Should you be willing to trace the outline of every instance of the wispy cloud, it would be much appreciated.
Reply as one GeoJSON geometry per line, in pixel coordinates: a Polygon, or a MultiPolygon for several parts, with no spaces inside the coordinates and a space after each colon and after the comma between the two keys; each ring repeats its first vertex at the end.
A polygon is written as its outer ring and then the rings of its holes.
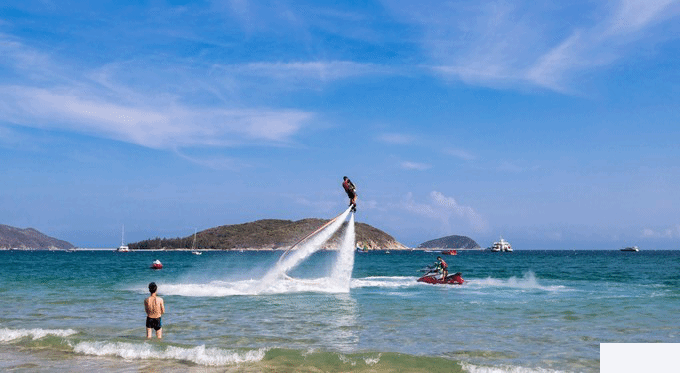
{"type": "Polygon", "coordinates": [[[670,19],[676,17],[679,11],[678,6],[679,2],[676,0],[620,0],[614,8],[612,16],[607,19],[605,31],[602,34],[603,36],[632,34],[646,28],[653,23],[670,19]]]}
{"type": "Polygon", "coordinates": [[[188,155],[181,151],[176,151],[177,156],[196,164],[209,169],[222,171],[224,170],[235,171],[252,166],[238,159],[230,157],[216,156],[208,157],[204,156],[200,157],[192,156],[188,155]]]}
{"type": "Polygon", "coordinates": [[[402,203],[401,208],[421,216],[431,219],[440,223],[443,235],[449,233],[453,230],[461,230],[460,228],[470,229],[475,232],[482,232],[488,230],[488,225],[485,219],[475,211],[472,207],[460,205],[453,197],[449,197],[437,191],[432,191],[429,195],[429,202],[425,203],[416,202],[412,193],[408,193],[402,203]]]}
{"type": "Polygon", "coordinates": [[[148,107],[142,104],[133,106],[121,104],[98,97],[92,98],[72,87],[68,89],[48,89],[17,86],[0,86],[0,100],[4,102],[0,109],[0,114],[4,120],[20,125],[50,129],[63,129],[132,143],[152,148],[172,148],[203,145],[222,146],[256,142],[284,142],[300,130],[304,123],[312,117],[311,113],[293,110],[272,110],[240,109],[228,110],[212,108],[206,109],[195,108],[170,102],[164,107],[148,107]]]}
{"type": "Polygon", "coordinates": [[[229,146],[237,144],[280,144],[288,142],[314,118],[314,113],[301,110],[258,107],[247,108],[232,102],[233,108],[224,108],[224,101],[219,106],[201,105],[191,105],[189,93],[176,90],[149,94],[148,90],[131,84],[113,83],[110,75],[117,71],[105,68],[82,72],[74,71],[55,63],[45,54],[24,45],[18,39],[5,35],[0,35],[0,50],[5,56],[4,63],[18,79],[16,84],[0,84],[0,120],[27,127],[65,130],[128,142],[152,148],[172,149],[195,146],[229,146]]]}
{"type": "Polygon", "coordinates": [[[564,82],[568,82],[569,76],[592,68],[609,65],[625,57],[633,51],[633,45],[642,39],[653,42],[662,37],[654,37],[652,29],[656,24],[675,18],[680,14],[680,3],[676,0],[621,0],[617,2],[592,26],[574,29],[566,39],[543,54],[531,67],[526,73],[526,77],[537,84],[551,89],[560,90],[565,88],[564,82]]]}
{"type": "Polygon", "coordinates": [[[659,230],[650,228],[644,228],[641,233],[642,238],[662,238],[666,239],[679,238],[680,236],[680,224],[673,227],[663,228],[659,230]]]}
{"type": "Polygon", "coordinates": [[[372,42],[383,42],[386,37],[374,29],[375,24],[389,21],[374,12],[368,13],[362,10],[363,6],[375,10],[380,8],[371,4],[341,4],[307,3],[302,6],[297,2],[285,0],[263,1],[233,0],[213,0],[213,9],[228,19],[235,21],[248,34],[264,33],[275,37],[283,34],[299,41],[308,50],[321,50],[325,48],[315,36],[319,33],[336,37],[358,40],[368,40],[372,42]]]}
{"type": "Polygon", "coordinates": [[[212,66],[213,72],[221,72],[231,77],[236,77],[243,81],[252,81],[262,85],[270,86],[274,85],[281,90],[318,88],[318,84],[326,84],[340,80],[366,76],[391,75],[400,73],[399,69],[387,66],[369,63],[361,63],[349,61],[302,61],[300,62],[259,62],[229,65],[217,64],[212,66]]]}
{"type": "Polygon", "coordinates": [[[466,161],[471,161],[476,159],[477,157],[471,153],[467,151],[462,149],[450,148],[445,148],[442,152],[447,155],[453,156],[466,161]]]}
{"type": "Polygon", "coordinates": [[[446,78],[460,80],[473,84],[504,87],[521,85],[542,87],[563,92],[572,91],[574,78],[593,69],[608,66],[635,53],[637,43],[656,43],[675,36],[662,35],[663,30],[653,26],[676,19],[680,13],[680,2],[676,0],[622,0],[600,4],[584,2],[575,4],[546,4],[524,1],[514,2],[486,1],[472,5],[468,2],[446,2],[430,1],[420,2],[417,7],[407,2],[385,0],[386,5],[398,16],[419,26],[423,30],[422,45],[430,55],[433,70],[446,78]]]}
{"type": "Polygon", "coordinates": [[[404,169],[408,170],[412,170],[423,171],[431,168],[432,166],[428,164],[415,162],[408,161],[404,161],[400,163],[400,166],[404,169]]]}

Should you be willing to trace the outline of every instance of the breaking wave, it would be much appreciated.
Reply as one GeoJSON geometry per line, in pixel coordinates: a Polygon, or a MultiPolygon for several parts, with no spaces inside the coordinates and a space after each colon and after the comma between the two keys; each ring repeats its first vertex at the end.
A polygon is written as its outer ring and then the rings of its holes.
{"type": "Polygon", "coordinates": [[[461,365],[463,369],[467,372],[472,373],[561,373],[564,371],[546,369],[540,368],[530,368],[518,366],[510,366],[506,365],[489,367],[490,366],[479,366],[463,362],[461,365]]]}
{"type": "Polygon", "coordinates": [[[146,343],[112,342],[79,342],[73,346],[74,352],[86,355],[95,356],[111,356],[120,357],[126,359],[168,359],[191,362],[199,365],[210,366],[222,366],[250,362],[257,362],[262,360],[265,355],[266,349],[261,349],[241,352],[216,348],[206,348],[204,345],[190,348],[171,346],[160,347],[146,343]]]}
{"type": "Polygon", "coordinates": [[[41,339],[47,336],[67,337],[79,333],[72,329],[68,329],[64,330],[60,329],[16,329],[0,328],[0,342],[8,342],[28,337],[34,340],[41,339]]]}

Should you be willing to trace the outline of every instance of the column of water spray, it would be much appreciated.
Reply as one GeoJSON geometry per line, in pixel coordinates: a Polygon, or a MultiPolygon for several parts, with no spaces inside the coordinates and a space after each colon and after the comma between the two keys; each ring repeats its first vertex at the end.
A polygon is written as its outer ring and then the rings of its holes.
{"type": "Polygon", "coordinates": [[[337,260],[331,272],[331,280],[334,285],[343,289],[344,291],[349,292],[350,288],[350,284],[354,261],[355,245],[355,233],[354,214],[351,214],[339,252],[337,260]]]}
{"type": "Polygon", "coordinates": [[[350,211],[349,207],[343,214],[324,230],[313,236],[307,241],[301,244],[271,270],[262,278],[261,287],[265,288],[271,283],[278,280],[289,271],[294,268],[311,255],[322,248],[323,243],[327,241],[335,232],[339,230],[350,211]]]}

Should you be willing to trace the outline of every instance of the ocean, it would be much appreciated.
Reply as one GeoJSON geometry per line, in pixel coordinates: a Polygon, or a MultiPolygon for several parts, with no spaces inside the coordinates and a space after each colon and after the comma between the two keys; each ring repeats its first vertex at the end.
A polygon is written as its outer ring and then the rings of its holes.
{"type": "Polygon", "coordinates": [[[417,283],[421,268],[434,262],[438,254],[423,251],[350,253],[340,251],[315,251],[288,272],[285,277],[264,281],[280,263],[281,251],[206,251],[200,256],[184,251],[168,251],[117,253],[110,251],[0,251],[0,370],[18,372],[104,371],[119,372],[598,372],[600,342],[680,342],[680,251],[516,251],[512,254],[461,250],[457,256],[445,256],[451,273],[461,271],[466,284],[456,286],[417,283]],[[145,340],[143,299],[148,295],[147,284],[154,280],[167,308],[163,320],[164,339],[145,340]],[[349,267],[347,286],[334,283],[340,269],[349,267]],[[156,258],[165,266],[160,271],[148,268],[156,258]]]}

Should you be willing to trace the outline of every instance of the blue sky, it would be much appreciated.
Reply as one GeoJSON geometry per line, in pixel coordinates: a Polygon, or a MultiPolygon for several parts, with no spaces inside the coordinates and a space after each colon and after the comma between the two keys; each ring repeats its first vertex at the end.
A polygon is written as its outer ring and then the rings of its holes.
{"type": "Polygon", "coordinates": [[[680,249],[680,68],[680,0],[551,1],[436,1],[314,2],[278,0],[97,2],[8,0],[0,6],[0,224],[34,228],[82,247],[111,247],[119,245],[121,226],[125,225],[126,241],[192,235],[194,230],[270,218],[295,220],[309,217],[330,218],[346,209],[347,199],[340,185],[345,174],[356,183],[359,195],[358,221],[380,228],[408,246],[451,234],[468,235],[485,248],[502,235],[517,249],[614,249],[635,244],[644,249],[680,249]]]}

